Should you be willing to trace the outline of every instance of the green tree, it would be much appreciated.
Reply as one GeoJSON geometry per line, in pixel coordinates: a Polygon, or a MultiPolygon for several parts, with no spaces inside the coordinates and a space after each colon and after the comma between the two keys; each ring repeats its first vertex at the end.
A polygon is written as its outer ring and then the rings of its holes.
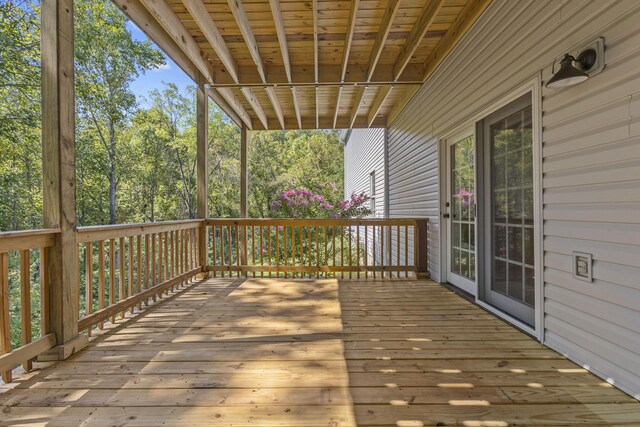
{"type": "MultiPolygon", "coordinates": [[[[155,68],[164,63],[164,55],[149,41],[135,41],[126,27],[126,18],[109,0],[76,0],[75,41],[77,107],[78,122],[77,130],[81,137],[77,139],[78,144],[91,144],[93,154],[100,157],[100,168],[108,179],[109,209],[109,223],[113,224],[117,222],[117,208],[116,197],[118,185],[125,172],[123,165],[124,150],[119,150],[123,134],[121,130],[125,128],[136,107],[136,99],[130,87],[131,81],[143,71],[155,68]],[[101,150],[97,151],[96,140],[100,145],[101,150]]],[[[78,169],[85,167],[83,156],[78,163],[78,169]]],[[[91,179],[81,171],[78,178],[91,179]]]]}

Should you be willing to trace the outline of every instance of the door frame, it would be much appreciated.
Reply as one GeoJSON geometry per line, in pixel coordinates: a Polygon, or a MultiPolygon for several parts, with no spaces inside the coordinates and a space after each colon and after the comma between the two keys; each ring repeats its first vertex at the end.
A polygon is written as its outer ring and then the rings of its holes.
{"type": "MultiPolygon", "coordinates": [[[[477,230],[478,224],[476,215],[476,230],[474,234],[474,243],[476,260],[475,265],[475,283],[471,284],[471,280],[465,279],[470,282],[467,286],[463,286],[449,282],[451,236],[449,228],[450,221],[442,221],[442,214],[446,211],[450,212],[452,210],[446,207],[450,194],[450,168],[451,164],[450,160],[450,148],[451,144],[470,135],[473,137],[474,149],[474,179],[478,180],[476,168],[477,162],[477,157],[475,152],[477,141],[476,126],[470,123],[456,129],[441,141],[442,148],[443,166],[442,190],[441,215],[440,213],[442,236],[444,239],[441,270],[442,281],[448,282],[457,287],[470,294],[475,298],[478,294],[478,264],[477,260],[478,244],[478,235],[477,230]]],[[[477,192],[477,180],[474,184],[474,188],[477,192]]]]}
{"type": "MultiPolygon", "coordinates": [[[[440,230],[439,240],[440,244],[440,278],[442,282],[446,281],[448,268],[448,227],[446,222],[442,220],[441,216],[445,209],[447,185],[446,142],[466,129],[473,127],[475,142],[477,148],[477,123],[484,118],[526,94],[530,92],[532,100],[533,160],[534,219],[535,277],[535,328],[530,326],[480,299],[479,288],[483,273],[479,271],[481,261],[479,257],[481,246],[476,241],[476,283],[475,302],[482,307],[524,331],[536,337],[540,342],[544,342],[544,298],[543,203],[542,192],[543,188],[542,157],[542,82],[541,73],[538,73],[479,110],[463,123],[449,130],[438,144],[439,166],[439,201],[440,215],[439,220],[440,230]]],[[[482,177],[478,176],[482,169],[476,166],[476,185],[482,177]]]]}

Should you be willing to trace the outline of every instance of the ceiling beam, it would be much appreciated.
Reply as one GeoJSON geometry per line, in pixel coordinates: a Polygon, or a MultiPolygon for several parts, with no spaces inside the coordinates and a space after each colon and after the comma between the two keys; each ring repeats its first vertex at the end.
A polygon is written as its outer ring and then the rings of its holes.
{"type": "MultiPolygon", "coordinates": [[[[353,40],[353,36],[355,31],[355,27],[358,7],[359,7],[359,0],[352,0],[350,9],[349,22],[348,28],[345,36],[342,60],[341,62],[340,83],[344,82],[347,71],[348,61],[353,40]]],[[[335,110],[333,119],[332,128],[335,129],[337,123],[342,93],[342,86],[340,86],[337,93],[335,110]]]]}
{"type": "Polygon", "coordinates": [[[427,32],[432,25],[438,13],[444,4],[446,0],[427,0],[420,14],[399,55],[397,60],[394,65],[393,75],[395,79],[399,78],[415,52],[424,38],[427,32]]]}
{"type": "Polygon", "coordinates": [[[314,63],[314,82],[316,83],[315,90],[315,116],[316,128],[319,128],[319,102],[318,87],[317,85],[319,81],[319,61],[318,38],[318,7],[317,0],[312,0],[313,29],[313,41],[314,63]]]}
{"type": "MultiPolygon", "coordinates": [[[[286,34],[279,0],[270,0],[270,4],[277,35],[281,53],[283,60],[283,65],[285,72],[287,83],[292,83],[292,75],[290,59],[286,34]]],[[[300,128],[302,127],[301,115],[298,102],[296,97],[297,95],[294,87],[291,87],[291,93],[297,121],[300,128]]]]}
{"type": "MultiPolygon", "coordinates": [[[[317,129],[315,122],[311,120],[306,120],[301,128],[296,125],[298,124],[293,121],[287,122],[287,130],[292,129],[317,129]]],[[[339,129],[345,129],[350,127],[351,117],[343,114],[338,116],[337,127],[339,129]]],[[[360,114],[353,124],[352,128],[361,128],[365,129],[369,127],[366,116],[360,114]]],[[[330,129],[333,121],[332,115],[322,116],[321,115],[319,127],[321,129],[330,129]]],[[[386,119],[379,116],[374,121],[370,127],[385,127],[386,119]]],[[[276,118],[268,118],[269,129],[273,129],[278,128],[279,124],[276,118]]],[[[255,120],[253,130],[263,130],[264,128],[262,124],[257,120],[255,120]]]]}
{"type": "MultiPolygon", "coordinates": [[[[400,78],[396,80],[393,75],[393,64],[378,64],[372,77],[367,81],[368,64],[348,64],[344,76],[342,74],[343,66],[338,64],[318,64],[318,85],[341,85],[348,86],[356,84],[418,84],[423,82],[422,73],[424,69],[424,64],[409,63],[405,68],[400,78]]],[[[239,82],[234,81],[228,74],[225,67],[217,66],[213,68],[217,86],[239,86],[244,85],[267,86],[316,85],[314,65],[295,64],[290,67],[291,77],[290,81],[285,67],[279,64],[265,64],[264,68],[266,76],[266,83],[262,79],[255,66],[251,65],[238,65],[238,72],[239,82]]]]}
{"type": "Polygon", "coordinates": [[[254,112],[258,118],[265,128],[268,128],[266,115],[262,107],[255,94],[255,89],[253,89],[248,87],[244,87],[240,89],[243,94],[251,106],[254,112]]]}
{"type": "Polygon", "coordinates": [[[152,40],[196,83],[205,81],[204,76],[191,60],[169,35],[148,10],[141,4],[139,0],[113,0],[113,3],[127,16],[152,40]]]}
{"type": "Polygon", "coordinates": [[[365,93],[367,88],[366,86],[358,86],[353,105],[352,106],[352,110],[350,116],[349,124],[348,128],[352,128],[358,116],[358,112],[365,93]]]}
{"type": "Polygon", "coordinates": [[[234,82],[239,83],[237,65],[223,37],[214,21],[201,0],[181,0],[201,32],[214,50],[221,61],[224,65],[234,82]]]}
{"type": "Polygon", "coordinates": [[[297,92],[296,87],[291,87],[292,96],[294,108],[296,116],[297,123],[299,128],[302,129],[303,127],[302,121],[301,112],[297,96],[297,92]]]}
{"type": "MultiPolygon", "coordinates": [[[[267,81],[264,64],[254,35],[247,16],[242,4],[242,0],[228,0],[228,3],[237,24],[252,58],[256,66],[257,71],[263,84],[267,81]]],[[[261,122],[266,125],[266,116],[263,109],[251,88],[246,87],[242,87],[241,90],[244,95],[261,122]]],[[[279,118],[281,123],[282,128],[284,128],[284,120],[282,116],[281,106],[273,90],[267,90],[267,94],[276,114],[280,112],[279,118]]]]}
{"type": "MultiPolygon", "coordinates": [[[[440,63],[444,60],[483,12],[492,0],[469,0],[443,37],[438,43],[432,52],[424,63],[423,76],[425,82],[436,69],[440,63]]],[[[407,89],[407,93],[403,99],[398,103],[388,115],[387,120],[388,124],[391,124],[408,104],[420,87],[418,86],[414,88],[407,89]]]]}
{"type": "Polygon", "coordinates": [[[252,124],[251,117],[244,108],[238,99],[236,98],[231,89],[227,88],[215,88],[209,87],[209,96],[222,108],[224,107],[219,103],[217,98],[216,93],[220,95],[222,99],[237,115],[240,120],[250,129],[252,129],[252,124]]]}
{"type": "Polygon", "coordinates": [[[369,60],[369,65],[367,73],[367,81],[370,81],[372,77],[390,31],[391,26],[399,8],[400,2],[399,0],[388,0],[382,20],[379,28],[376,37],[369,60]]]}
{"type": "Polygon", "coordinates": [[[274,110],[282,129],[285,130],[285,122],[283,113],[275,91],[275,87],[266,87],[265,90],[270,101],[273,106],[274,110]]]}
{"type": "Polygon", "coordinates": [[[393,86],[381,86],[378,91],[371,106],[368,114],[367,121],[369,127],[372,125],[385,101],[393,89],[393,86]]]}

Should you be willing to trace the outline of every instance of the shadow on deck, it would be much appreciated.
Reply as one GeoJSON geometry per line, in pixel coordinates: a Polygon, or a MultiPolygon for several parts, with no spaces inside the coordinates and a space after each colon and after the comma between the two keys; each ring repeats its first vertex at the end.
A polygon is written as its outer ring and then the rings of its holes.
{"type": "Polygon", "coordinates": [[[52,426],[65,425],[115,426],[202,425],[313,426],[391,425],[402,426],[450,425],[481,426],[542,425],[640,425],[640,403],[445,288],[428,281],[293,280],[260,278],[252,279],[210,279],[185,290],[94,338],[89,347],[70,359],[28,375],[0,396],[0,425],[52,426]]]}

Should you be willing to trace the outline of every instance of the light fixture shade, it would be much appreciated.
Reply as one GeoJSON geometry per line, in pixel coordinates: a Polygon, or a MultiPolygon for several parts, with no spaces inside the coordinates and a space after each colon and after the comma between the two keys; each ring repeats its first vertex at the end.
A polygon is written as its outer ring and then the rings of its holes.
{"type": "Polygon", "coordinates": [[[548,82],[547,81],[546,87],[551,88],[559,88],[574,85],[587,80],[589,77],[587,73],[577,68],[573,64],[575,58],[567,53],[560,62],[560,68],[548,82]]]}

